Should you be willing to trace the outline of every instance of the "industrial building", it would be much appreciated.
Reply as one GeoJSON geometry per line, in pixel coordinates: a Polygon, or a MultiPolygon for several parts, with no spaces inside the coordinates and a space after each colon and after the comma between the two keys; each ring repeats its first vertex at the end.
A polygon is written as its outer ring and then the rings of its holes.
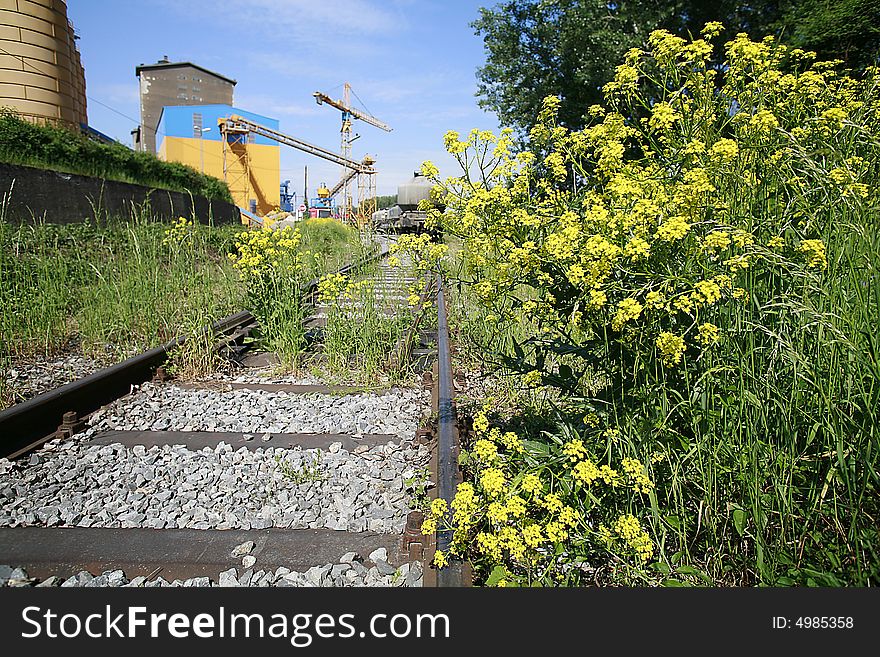
{"type": "Polygon", "coordinates": [[[67,17],[67,6],[62,0],[0,0],[0,106],[12,107],[21,117],[34,121],[55,123],[75,128],[88,124],[84,71],[75,41],[77,37],[67,17]]]}
{"type": "Polygon", "coordinates": [[[224,104],[184,106],[176,105],[163,107],[159,118],[157,128],[158,157],[163,160],[183,163],[227,182],[235,203],[240,207],[262,216],[280,205],[280,143],[254,132],[234,133],[222,133],[217,122],[236,116],[277,131],[280,121],[224,104]]]}
{"type": "Polygon", "coordinates": [[[171,62],[166,56],[154,64],[136,66],[135,73],[139,80],[140,120],[139,128],[132,132],[134,150],[158,153],[156,134],[163,108],[167,106],[191,106],[216,104],[231,105],[235,102],[233,97],[236,81],[190,62],[171,62]]]}

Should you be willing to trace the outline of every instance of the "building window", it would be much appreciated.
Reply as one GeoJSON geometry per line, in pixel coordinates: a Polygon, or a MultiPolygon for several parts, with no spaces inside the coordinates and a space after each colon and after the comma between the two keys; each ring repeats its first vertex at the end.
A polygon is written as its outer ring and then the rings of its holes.
{"type": "Polygon", "coordinates": [[[199,92],[201,91],[200,87],[193,86],[192,89],[193,92],[199,92]]]}
{"type": "Polygon", "coordinates": [[[184,75],[178,75],[178,79],[181,80],[186,80],[186,76],[184,75]]]}
{"type": "Polygon", "coordinates": [[[201,97],[197,96],[193,96],[190,98],[194,101],[201,101],[202,99],[201,97]]]}
{"type": "Polygon", "coordinates": [[[193,76],[192,80],[195,82],[202,82],[202,78],[193,76]]]}
{"type": "Polygon", "coordinates": [[[178,99],[182,99],[186,100],[187,98],[187,94],[178,94],[177,97],[178,99]]]}

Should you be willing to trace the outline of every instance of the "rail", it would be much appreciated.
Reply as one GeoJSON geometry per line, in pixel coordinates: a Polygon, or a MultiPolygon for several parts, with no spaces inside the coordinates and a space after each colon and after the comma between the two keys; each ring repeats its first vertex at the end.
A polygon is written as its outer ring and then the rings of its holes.
{"type": "MultiPolygon", "coordinates": [[[[446,501],[450,507],[459,478],[457,459],[459,438],[456,423],[456,413],[453,395],[452,368],[447,313],[442,274],[438,274],[437,308],[438,316],[437,344],[438,348],[438,497],[446,501]]],[[[466,573],[467,565],[461,561],[450,557],[447,566],[437,572],[437,586],[442,587],[460,587],[468,585],[466,573]]],[[[453,531],[444,527],[437,530],[436,548],[448,555],[453,531]]]]}

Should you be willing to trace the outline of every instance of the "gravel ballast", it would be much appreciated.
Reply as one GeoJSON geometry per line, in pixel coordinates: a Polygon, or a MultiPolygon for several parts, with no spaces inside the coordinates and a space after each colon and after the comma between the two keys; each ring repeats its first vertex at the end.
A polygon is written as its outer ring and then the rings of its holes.
{"type": "Polygon", "coordinates": [[[429,408],[429,396],[424,390],[397,388],[379,394],[365,393],[352,395],[296,394],[239,389],[225,391],[159,386],[147,383],[130,395],[95,413],[90,422],[96,429],[129,430],[221,431],[265,433],[342,433],[355,435],[370,434],[394,434],[401,440],[411,439],[429,408]]]}
{"type": "Polygon", "coordinates": [[[52,451],[41,451],[18,463],[0,459],[0,526],[25,526],[29,525],[215,529],[316,528],[393,533],[402,531],[410,505],[410,491],[424,480],[423,473],[428,454],[426,449],[390,443],[373,447],[359,446],[352,453],[335,444],[328,449],[234,448],[224,443],[194,452],[180,445],[127,448],[120,444],[99,446],[80,443],[61,443],[52,451]]]}

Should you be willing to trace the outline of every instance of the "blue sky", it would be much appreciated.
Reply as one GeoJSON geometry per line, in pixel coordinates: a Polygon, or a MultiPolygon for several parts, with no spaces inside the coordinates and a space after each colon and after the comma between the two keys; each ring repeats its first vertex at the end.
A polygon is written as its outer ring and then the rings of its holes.
{"type": "MultiPolygon", "coordinates": [[[[457,175],[457,164],[443,152],[442,137],[449,128],[465,133],[472,128],[499,130],[496,116],[477,107],[475,72],[485,61],[482,41],[468,24],[478,16],[480,6],[493,6],[496,1],[385,0],[68,0],[68,15],[80,37],[78,43],[86,74],[89,122],[92,126],[130,146],[130,133],[139,118],[136,65],[155,62],[166,55],[173,61],[191,61],[236,80],[235,105],[280,120],[280,131],[335,151],[339,148],[340,111],[316,104],[312,92],[321,91],[336,99],[342,97],[342,83],[348,81],[363,104],[353,97],[354,104],[389,124],[394,129],[390,134],[356,120],[353,131],[362,136],[352,144],[355,160],[368,153],[377,158],[378,194],[392,194],[426,158],[435,161],[443,175],[457,175]]],[[[331,185],[339,178],[340,167],[284,146],[281,150],[281,180],[289,179],[301,199],[304,166],[308,165],[310,197],[321,180],[331,185]]]]}

